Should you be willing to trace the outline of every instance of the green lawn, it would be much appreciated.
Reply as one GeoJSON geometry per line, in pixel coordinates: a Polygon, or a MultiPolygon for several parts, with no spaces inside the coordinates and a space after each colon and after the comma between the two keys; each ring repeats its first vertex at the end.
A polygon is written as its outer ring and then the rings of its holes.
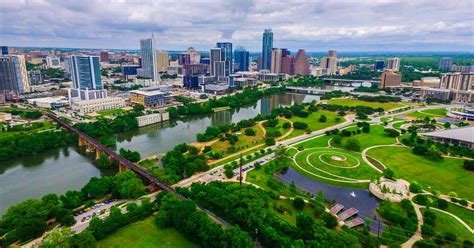
{"type": "Polygon", "coordinates": [[[97,113],[101,116],[112,116],[120,114],[126,112],[125,110],[120,108],[121,109],[107,110],[99,112],[97,113]]]}
{"type": "Polygon", "coordinates": [[[276,199],[278,200],[273,200],[270,205],[271,210],[278,216],[288,222],[294,225],[296,224],[296,216],[297,214],[302,212],[308,216],[310,216],[314,218],[314,211],[313,207],[309,204],[305,204],[305,206],[302,210],[298,210],[294,208],[292,204],[292,200],[286,199],[276,199]],[[275,210],[278,208],[282,210],[285,209],[283,212],[275,210]]]}
{"type": "Polygon", "coordinates": [[[256,134],[255,136],[248,136],[244,134],[244,129],[240,130],[241,134],[241,135],[238,136],[238,140],[234,145],[234,146],[237,150],[229,152],[229,147],[231,147],[229,141],[220,141],[220,140],[211,145],[213,151],[223,152],[222,153],[224,157],[230,154],[232,154],[240,150],[243,150],[256,145],[264,143],[263,131],[257,124],[252,127],[251,128],[255,130],[256,134]]]}
{"type": "Polygon", "coordinates": [[[158,227],[155,223],[155,217],[150,217],[146,219],[126,226],[120,229],[103,240],[99,241],[97,247],[128,247],[147,247],[170,248],[175,247],[186,248],[199,247],[198,245],[188,240],[180,233],[174,229],[163,229],[158,227]]]}
{"type": "MultiPolygon", "coordinates": [[[[334,112],[324,110],[320,110],[312,113],[311,112],[309,116],[305,118],[294,116],[289,119],[293,122],[302,122],[307,124],[310,131],[315,131],[323,129],[343,122],[344,118],[338,115],[334,112]],[[319,119],[321,115],[325,115],[327,117],[327,121],[325,122],[320,122],[319,119]],[[336,122],[336,118],[340,118],[337,120],[336,122]]],[[[290,138],[295,137],[300,135],[304,133],[306,131],[304,130],[295,130],[287,137],[290,138]]]]}
{"type": "MultiPolygon", "coordinates": [[[[246,176],[246,181],[255,184],[268,191],[271,191],[279,195],[290,196],[294,195],[284,183],[274,178],[273,175],[275,171],[279,169],[274,163],[270,162],[263,165],[258,169],[254,169],[248,172],[246,176]]],[[[289,165],[293,162],[289,159],[285,158],[286,163],[289,165]]]]}
{"type": "Polygon", "coordinates": [[[465,198],[469,200],[474,200],[474,173],[463,169],[463,160],[459,159],[444,158],[442,161],[433,161],[421,156],[413,154],[409,148],[403,147],[381,147],[369,150],[367,155],[379,160],[394,171],[397,177],[405,179],[409,181],[416,181],[422,184],[426,190],[433,189],[438,190],[443,194],[447,194],[451,191],[456,192],[460,198],[465,198]]]}
{"type": "Polygon", "coordinates": [[[424,110],[412,112],[407,115],[407,116],[414,117],[419,119],[423,119],[426,117],[434,118],[438,117],[442,117],[446,116],[447,112],[447,110],[445,109],[426,109],[428,110],[424,110]]]}
{"type": "Polygon", "coordinates": [[[282,126],[284,123],[288,123],[288,121],[280,119],[279,118],[278,123],[275,127],[265,127],[267,133],[272,132],[279,131],[281,135],[274,138],[277,138],[286,134],[289,130],[290,129],[286,129],[282,128],[282,126]]]}
{"type": "MultiPolygon", "coordinates": [[[[40,127],[25,131],[0,131],[0,136],[3,138],[10,137],[16,135],[21,135],[30,133],[34,133],[43,131],[51,129],[53,129],[57,126],[51,121],[46,121],[42,122],[39,123],[43,123],[41,127],[40,127]]],[[[24,125],[19,125],[27,128],[33,124],[22,124],[24,125]]]]}
{"type": "Polygon", "coordinates": [[[384,110],[388,110],[397,108],[402,107],[407,105],[411,105],[408,103],[401,103],[391,102],[387,103],[371,102],[363,101],[355,99],[332,99],[328,101],[328,104],[335,105],[339,105],[351,107],[360,106],[365,106],[375,108],[383,108],[384,110]]]}
{"type": "MultiPolygon", "coordinates": [[[[435,226],[435,232],[439,233],[443,235],[448,232],[454,233],[457,237],[457,243],[461,243],[465,240],[469,240],[474,241],[474,235],[467,230],[462,224],[452,217],[444,213],[434,210],[430,210],[435,213],[436,217],[435,226]]],[[[424,208],[420,210],[424,213],[428,209],[424,208]]],[[[451,245],[448,247],[458,247],[460,246],[451,245]]]]}
{"type": "MultiPolygon", "coordinates": [[[[341,145],[336,145],[332,142],[332,146],[343,147],[347,141],[347,140],[352,139],[358,140],[361,146],[361,151],[366,148],[377,145],[383,145],[392,144],[396,143],[396,139],[392,137],[387,136],[384,131],[384,127],[380,125],[370,125],[370,132],[368,133],[361,132],[360,134],[356,134],[349,137],[343,137],[341,145]]],[[[355,127],[351,127],[346,129],[349,131],[354,131],[360,128],[355,127]]]]}
{"type": "Polygon", "coordinates": [[[296,147],[312,148],[319,147],[326,147],[328,146],[328,142],[331,137],[332,136],[323,135],[316,138],[313,138],[305,141],[301,143],[296,145],[296,147]]]}

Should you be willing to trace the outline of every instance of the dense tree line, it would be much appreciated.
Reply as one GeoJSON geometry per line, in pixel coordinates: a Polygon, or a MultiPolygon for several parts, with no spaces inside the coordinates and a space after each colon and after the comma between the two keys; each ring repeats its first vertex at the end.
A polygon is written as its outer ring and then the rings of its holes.
{"type": "Polygon", "coordinates": [[[357,99],[362,101],[373,102],[387,103],[390,102],[400,102],[401,100],[401,98],[400,97],[384,96],[374,96],[360,95],[362,96],[357,96],[357,99]]]}
{"type": "Polygon", "coordinates": [[[29,156],[40,153],[53,148],[63,147],[69,144],[71,144],[77,141],[77,137],[65,131],[48,131],[44,132],[27,134],[21,134],[10,136],[0,138],[0,161],[3,161],[11,159],[20,157],[29,156]]]}
{"type": "Polygon", "coordinates": [[[16,108],[5,109],[7,110],[2,110],[2,112],[12,113],[10,114],[15,115],[28,119],[37,119],[39,118],[44,114],[40,111],[36,110],[32,110],[20,109],[15,107],[16,108]]]}
{"type": "Polygon", "coordinates": [[[385,110],[382,108],[374,108],[366,106],[350,106],[352,107],[339,105],[325,104],[327,105],[321,105],[321,108],[325,110],[336,112],[348,112],[348,111],[365,114],[366,115],[370,115],[375,113],[376,112],[382,113],[385,110]]]}
{"type": "Polygon", "coordinates": [[[6,234],[4,238],[0,238],[0,247],[9,244],[17,240],[25,241],[42,235],[48,226],[48,221],[55,218],[56,222],[66,226],[74,224],[75,222],[72,211],[82,205],[91,206],[95,203],[92,200],[101,198],[109,194],[115,198],[137,198],[145,193],[145,188],[141,180],[131,171],[128,171],[123,173],[119,173],[111,177],[91,178],[87,184],[79,191],[67,191],[64,195],[49,194],[40,199],[30,199],[10,207],[0,221],[0,237],[6,234]]]}
{"type": "Polygon", "coordinates": [[[300,76],[295,79],[291,79],[286,82],[285,84],[286,86],[303,87],[307,87],[312,86],[310,87],[318,86],[320,87],[325,85],[324,81],[314,76],[300,76]]]}
{"type": "Polygon", "coordinates": [[[381,72],[376,71],[368,68],[360,68],[355,71],[344,75],[336,75],[328,76],[326,77],[333,78],[347,79],[358,80],[377,80],[380,78],[381,72]]]}
{"type": "Polygon", "coordinates": [[[161,227],[169,228],[170,227],[176,228],[188,238],[199,244],[203,247],[233,247],[238,248],[243,247],[252,247],[252,241],[249,235],[238,227],[237,226],[224,229],[218,224],[213,221],[203,212],[196,209],[196,205],[191,201],[182,201],[178,199],[170,194],[167,194],[161,201],[159,212],[155,223],[161,227]]]}
{"type": "Polygon", "coordinates": [[[302,214],[297,216],[296,226],[291,225],[274,214],[268,209],[271,197],[276,197],[260,189],[250,186],[240,186],[236,184],[217,182],[212,182],[206,185],[200,184],[193,184],[190,190],[184,189],[182,190],[184,194],[189,196],[200,205],[207,208],[230,223],[237,225],[245,231],[251,236],[258,239],[259,243],[264,247],[301,247],[305,246],[314,247],[360,247],[361,242],[356,235],[351,234],[345,229],[342,231],[332,231],[324,226],[324,221],[316,221],[311,217],[302,214]]]}
{"type": "Polygon", "coordinates": [[[214,112],[213,108],[223,107],[227,106],[233,108],[241,107],[247,105],[252,104],[256,102],[264,96],[284,92],[284,88],[271,88],[264,90],[256,90],[245,88],[242,93],[237,93],[233,95],[229,95],[225,97],[209,99],[209,101],[202,103],[190,103],[183,106],[167,108],[171,119],[176,119],[182,116],[204,114],[209,114],[214,112]]]}
{"type": "Polygon", "coordinates": [[[413,153],[418,155],[425,156],[433,160],[437,160],[442,159],[441,154],[445,154],[455,156],[461,156],[465,157],[474,158],[474,150],[473,150],[466,146],[460,145],[453,145],[446,143],[436,142],[429,139],[424,139],[418,136],[416,132],[411,132],[410,136],[401,138],[401,142],[405,145],[413,147],[412,150],[413,153]]]}
{"type": "Polygon", "coordinates": [[[99,118],[96,122],[80,123],[76,124],[74,127],[90,136],[95,138],[103,136],[110,135],[131,130],[138,128],[138,123],[135,118],[144,114],[140,111],[135,110],[120,115],[113,119],[99,118]]]}
{"type": "Polygon", "coordinates": [[[340,90],[334,90],[336,91],[327,92],[322,96],[321,97],[322,100],[329,100],[333,98],[338,98],[346,96],[350,96],[351,94],[347,92],[344,92],[340,90]]]}
{"type": "Polygon", "coordinates": [[[381,203],[377,210],[380,215],[387,221],[390,223],[390,226],[386,226],[381,236],[382,242],[384,244],[394,244],[394,242],[400,244],[405,241],[415,233],[417,229],[418,221],[414,208],[412,204],[409,200],[405,199],[399,203],[400,207],[397,206],[398,203],[393,203],[389,201],[385,201],[381,203]]]}
{"type": "Polygon", "coordinates": [[[168,184],[173,184],[179,181],[184,178],[190,177],[195,173],[199,171],[207,171],[209,168],[205,155],[199,155],[199,150],[195,147],[183,143],[178,145],[174,147],[174,149],[166,153],[161,160],[164,169],[156,168],[151,171],[152,174],[157,177],[164,182],[168,184]]]}

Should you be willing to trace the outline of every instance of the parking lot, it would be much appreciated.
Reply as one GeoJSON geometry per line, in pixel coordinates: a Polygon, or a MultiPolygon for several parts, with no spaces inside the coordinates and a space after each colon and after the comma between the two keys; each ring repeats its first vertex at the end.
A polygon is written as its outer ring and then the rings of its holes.
{"type": "Polygon", "coordinates": [[[113,206],[121,203],[125,201],[121,200],[111,199],[113,200],[107,200],[101,203],[95,205],[91,207],[76,213],[75,216],[76,223],[72,228],[74,231],[79,232],[83,230],[87,227],[89,222],[92,218],[97,216],[100,218],[107,218],[109,209],[113,206]]]}

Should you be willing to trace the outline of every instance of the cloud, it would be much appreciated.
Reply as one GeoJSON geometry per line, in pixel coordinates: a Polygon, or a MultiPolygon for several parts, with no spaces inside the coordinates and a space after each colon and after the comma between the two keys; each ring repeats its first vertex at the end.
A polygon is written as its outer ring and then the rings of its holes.
{"type": "Polygon", "coordinates": [[[0,0],[0,43],[12,46],[29,46],[107,48],[137,49],[139,45],[138,39],[149,36],[153,31],[157,37],[159,49],[178,50],[193,46],[199,50],[206,50],[214,46],[217,41],[226,40],[231,41],[236,45],[241,45],[252,51],[260,51],[263,29],[272,28],[274,32],[274,46],[293,49],[304,48],[311,51],[320,51],[332,48],[340,50],[455,50],[474,51],[474,18],[472,14],[474,3],[470,0],[446,1],[439,0],[395,1],[386,0],[380,1],[365,0],[359,1],[340,0],[336,1],[289,0],[285,1],[261,0],[114,0],[0,0]]]}

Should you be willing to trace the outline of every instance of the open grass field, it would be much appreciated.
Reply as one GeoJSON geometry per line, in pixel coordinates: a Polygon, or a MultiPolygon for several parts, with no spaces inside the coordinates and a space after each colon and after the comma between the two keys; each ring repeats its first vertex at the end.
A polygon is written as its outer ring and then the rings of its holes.
{"type": "MultiPolygon", "coordinates": [[[[435,213],[436,217],[435,226],[435,232],[443,235],[449,232],[454,233],[457,237],[457,243],[461,243],[465,240],[469,240],[474,241],[474,235],[468,231],[465,227],[452,217],[444,213],[434,210],[430,210],[435,213]]],[[[448,247],[461,247],[456,244],[452,244],[448,247]]],[[[428,209],[424,208],[420,210],[424,213],[428,209]]]]}
{"type": "Polygon", "coordinates": [[[254,125],[252,128],[255,130],[256,134],[255,136],[245,136],[243,128],[241,131],[241,135],[238,136],[238,140],[234,145],[234,146],[237,150],[236,151],[229,152],[229,147],[231,147],[229,141],[220,141],[220,140],[211,145],[213,151],[222,152],[224,157],[230,154],[234,153],[238,150],[239,150],[243,150],[256,145],[264,143],[264,134],[263,130],[258,126],[260,125],[254,125]]]}
{"type": "MultiPolygon", "coordinates": [[[[293,122],[302,122],[307,124],[310,131],[315,131],[319,130],[344,122],[344,118],[340,116],[336,115],[338,114],[330,111],[320,110],[319,111],[311,113],[307,118],[305,118],[294,116],[289,119],[293,122]],[[327,117],[327,121],[325,122],[319,122],[319,117],[320,119],[321,115],[325,115],[327,117]],[[337,121],[336,118],[340,118],[337,121]]],[[[295,130],[287,137],[290,138],[295,137],[304,134],[305,130],[295,130]]]]}
{"type": "Polygon", "coordinates": [[[99,112],[97,113],[101,116],[112,116],[126,112],[126,110],[122,109],[116,109],[114,110],[107,110],[99,112]]]}
{"type": "Polygon", "coordinates": [[[410,182],[415,181],[421,183],[426,190],[434,189],[439,191],[443,194],[447,194],[451,191],[456,192],[460,198],[464,198],[470,200],[474,200],[474,172],[469,172],[463,168],[463,159],[457,159],[445,158],[440,161],[433,161],[421,156],[413,154],[409,148],[403,147],[382,147],[369,150],[367,155],[380,161],[395,172],[396,177],[405,179],[410,182]]]}
{"type": "MultiPolygon", "coordinates": [[[[357,140],[360,144],[362,150],[369,147],[377,145],[385,145],[392,144],[396,143],[396,138],[390,137],[386,135],[384,131],[384,127],[380,125],[370,125],[370,132],[368,133],[361,132],[360,134],[356,134],[349,137],[343,137],[341,145],[336,145],[333,143],[330,144],[333,146],[339,147],[343,147],[349,139],[353,139],[357,140]]],[[[351,127],[346,130],[353,131],[359,129],[356,127],[351,127]]]]}
{"type": "MultiPolygon", "coordinates": [[[[51,121],[44,121],[42,125],[42,126],[29,130],[25,129],[27,131],[0,131],[0,136],[3,138],[10,137],[16,135],[21,135],[30,133],[34,133],[43,131],[51,129],[53,129],[57,126],[51,121]]],[[[26,128],[33,126],[30,124],[24,124],[22,125],[18,125],[26,128]]]]}
{"type": "Polygon", "coordinates": [[[339,105],[351,107],[359,106],[363,106],[375,108],[383,108],[384,110],[388,110],[410,105],[410,103],[401,103],[391,102],[387,103],[371,102],[363,101],[355,99],[332,99],[328,101],[328,104],[335,105],[339,105]]]}
{"type": "Polygon", "coordinates": [[[419,119],[423,119],[426,117],[434,118],[438,117],[442,117],[446,116],[447,112],[447,110],[445,109],[425,109],[427,110],[422,110],[409,113],[407,116],[414,117],[419,119]]]}
{"type": "Polygon", "coordinates": [[[180,233],[174,229],[163,229],[158,227],[155,223],[155,217],[150,217],[144,220],[136,222],[120,229],[103,240],[99,241],[97,247],[102,248],[117,247],[136,247],[145,248],[149,247],[166,248],[178,247],[183,248],[190,248],[199,247],[198,245],[188,240],[180,233]]]}
{"type": "Polygon", "coordinates": [[[321,136],[319,136],[316,138],[309,139],[299,144],[295,145],[296,147],[311,148],[322,147],[326,147],[328,146],[328,142],[331,137],[332,136],[323,135],[321,136]]]}

